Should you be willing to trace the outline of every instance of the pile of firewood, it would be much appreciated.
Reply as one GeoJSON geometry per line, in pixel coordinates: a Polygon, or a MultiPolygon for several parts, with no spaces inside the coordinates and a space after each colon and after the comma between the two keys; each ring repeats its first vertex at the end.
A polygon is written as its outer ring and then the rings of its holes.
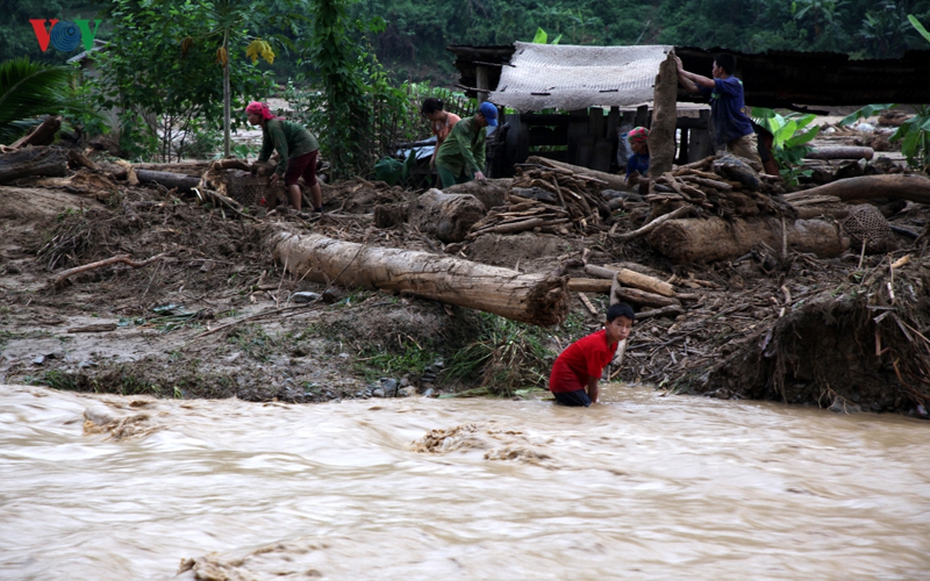
{"type": "Polygon", "coordinates": [[[781,193],[778,177],[757,173],[733,156],[709,157],[703,160],[678,167],[657,177],[652,184],[644,200],[654,204],[692,204],[705,212],[727,218],[769,215],[793,215],[790,206],[772,195],[781,193]]]}
{"type": "Polygon", "coordinates": [[[583,234],[589,225],[600,223],[602,219],[609,217],[611,212],[600,192],[606,184],[598,179],[573,173],[564,169],[533,164],[517,165],[517,175],[513,180],[506,205],[492,208],[486,216],[472,227],[468,235],[468,240],[489,233],[514,233],[529,230],[557,233],[567,232],[569,226],[583,234]]]}

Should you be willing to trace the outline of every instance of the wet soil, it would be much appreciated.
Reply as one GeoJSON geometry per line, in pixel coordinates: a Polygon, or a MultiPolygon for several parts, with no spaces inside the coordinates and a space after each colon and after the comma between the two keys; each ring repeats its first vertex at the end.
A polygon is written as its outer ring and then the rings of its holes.
{"type": "MultiPolygon", "coordinates": [[[[587,294],[594,313],[575,292],[570,317],[560,326],[535,332],[535,343],[518,344],[518,349],[535,350],[535,369],[523,377],[525,389],[495,390],[475,377],[453,377],[445,366],[454,355],[496,340],[486,367],[501,366],[508,338],[489,335],[487,318],[476,312],[412,296],[360,289],[333,288],[296,278],[273,261],[264,241],[269,232],[280,225],[373,245],[443,253],[445,245],[403,224],[388,229],[373,226],[374,206],[410,203],[420,192],[356,178],[324,189],[325,216],[308,218],[277,210],[243,218],[186,193],[122,184],[109,196],[75,194],[59,187],[0,186],[0,383],[35,383],[65,389],[184,398],[239,398],[252,401],[314,402],[345,398],[472,393],[477,384],[506,396],[544,396],[546,370],[562,347],[599,327],[608,296],[587,294]],[[54,281],[64,270],[125,254],[138,261],[159,257],[139,268],[120,261],[54,281]],[[326,300],[307,304],[294,302],[300,292],[324,293],[326,300]]],[[[925,242],[897,232],[892,251],[870,255],[853,250],[830,261],[761,247],[740,258],[711,264],[674,265],[640,239],[618,244],[611,234],[641,227],[646,213],[621,211],[581,232],[489,234],[454,248],[457,256],[526,272],[550,272],[561,266],[568,276],[588,277],[578,263],[635,265],[641,272],[667,280],[689,296],[682,315],[653,317],[643,308],[622,366],[608,369],[611,379],[724,398],[755,398],[818,406],[844,412],[866,410],[926,416],[927,389],[925,357],[930,311],[926,299],[930,268],[925,242]],[[892,273],[889,264],[906,255],[911,264],[892,273]],[[876,313],[895,311],[876,323],[876,313]]],[[[882,208],[892,224],[919,234],[930,224],[928,207],[908,202],[882,208]]]]}

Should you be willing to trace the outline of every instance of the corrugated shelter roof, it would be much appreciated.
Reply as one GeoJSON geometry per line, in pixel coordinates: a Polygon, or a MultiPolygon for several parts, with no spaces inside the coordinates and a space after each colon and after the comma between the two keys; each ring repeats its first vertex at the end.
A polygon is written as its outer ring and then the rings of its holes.
{"type": "Polygon", "coordinates": [[[667,45],[627,46],[594,46],[552,45],[515,42],[515,49],[508,66],[503,67],[497,87],[490,95],[489,100],[496,104],[507,106],[523,112],[547,108],[580,109],[592,106],[631,106],[652,100],[654,80],[660,64],[674,47],[667,45]]]}

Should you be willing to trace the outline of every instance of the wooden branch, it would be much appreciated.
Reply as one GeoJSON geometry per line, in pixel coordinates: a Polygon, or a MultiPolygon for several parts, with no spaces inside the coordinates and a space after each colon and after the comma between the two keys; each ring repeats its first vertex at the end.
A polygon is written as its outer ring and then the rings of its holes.
{"type": "Polygon", "coordinates": [[[692,212],[692,206],[683,206],[669,213],[659,217],[642,227],[634,231],[621,234],[614,236],[614,240],[618,242],[625,242],[645,235],[649,233],[665,222],[674,219],[684,216],[692,212]]]}
{"type": "Polygon", "coordinates": [[[578,292],[578,295],[581,301],[589,312],[593,315],[598,315],[597,309],[593,305],[586,295],[582,292],[578,292]]]}
{"type": "Polygon", "coordinates": [[[636,314],[636,320],[639,321],[650,318],[661,317],[676,317],[681,314],[683,311],[680,305],[671,305],[665,307],[653,309],[648,311],[641,311],[636,314]]]}
{"type": "Polygon", "coordinates": [[[114,256],[109,258],[66,270],[60,273],[53,282],[53,286],[59,286],[68,278],[76,274],[92,270],[117,263],[124,263],[134,268],[139,268],[144,267],[151,263],[164,257],[168,252],[164,252],[142,261],[133,261],[130,255],[126,254],[114,256]]]}
{"type": "Polygon", "coordinates": [[[663,307],[681,304],[677,299],[656,294],[633,288],[620,286],[616,290],[617,298],[625,302],[646,306],[655,307],[663,307]]]}
{"type": "Polygon", "coordinates": [[[212,167],[213,170],[237,169],[246,171],[250,171],[252,166],[243,160],[235,158],[230,158],[218,160],[213,162],[212,167]]]}

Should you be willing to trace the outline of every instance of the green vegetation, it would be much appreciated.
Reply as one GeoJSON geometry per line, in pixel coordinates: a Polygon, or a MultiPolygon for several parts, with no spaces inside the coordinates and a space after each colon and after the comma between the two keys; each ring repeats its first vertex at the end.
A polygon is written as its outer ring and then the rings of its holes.
{"type": "Polygon", "coordinates": [[[816,115],[810,114],[791,113],[783,116],[770,109],[762,108],[753,108],[754,121],[769,131],[773,136],[772,155],[778,163],[782,178],[788,186],[796,186],[800,175],[809,175],[812,171],[798,169],[802,159],[812,150],[807,144],[819,134],[819,126],[804,130],[807,126],[816,120],[816,115]]]}

